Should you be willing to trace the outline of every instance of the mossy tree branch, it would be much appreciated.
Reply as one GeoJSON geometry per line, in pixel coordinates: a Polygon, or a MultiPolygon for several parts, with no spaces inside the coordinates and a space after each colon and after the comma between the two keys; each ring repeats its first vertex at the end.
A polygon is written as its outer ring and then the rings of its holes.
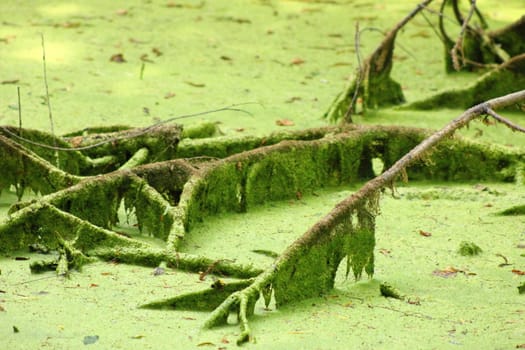
{"type": "MultiPolygon", "coordinates": [[[[377,214],[379,191],[390,185],[402,174],[406,172],[406,168],[429,153],[440,142],[448,138],[458,129],[465,126],[472,120],[488,113],[488,111],[525,101],[525,90],[517,92],[490,100],[470,108],[444,127],[424,140],[380,175],[369,181],[357,191],[336,205],[330,212],[287,248],[266,271],[258,276],[251,285],[230,295],[226,300],[211,313],[203,327],[211,327],[225,323],[230,311],[240,312],[239,318],[241,330],[238,343],[247,342],[250,338],[250,329],[247,323],[247,317],[254,309],[246,307],[255,303],[254,299],[268,286],[273,286],[277,306],[316,295],[332,287],[335,272],[344,254],[349,255],[353,252],[338,247],[348,247],[349,240],[361,230],[371,230],[373,240],[374,219],[377,214]],[[319,273],[319,265],[323,265],[323,270],[319,273]],[[326,261],[326,257],[331,257],[333,261],[326,261]],[[356,224],[351,221],[358,219],[356,224]],[[331,282],[326,280],[331,277],[331,282]]],[[[369,274],[373,274],[373,262],[360,263],[369,274]]],[[[353,271],[357,277],[360,272],[353,271]]]]}

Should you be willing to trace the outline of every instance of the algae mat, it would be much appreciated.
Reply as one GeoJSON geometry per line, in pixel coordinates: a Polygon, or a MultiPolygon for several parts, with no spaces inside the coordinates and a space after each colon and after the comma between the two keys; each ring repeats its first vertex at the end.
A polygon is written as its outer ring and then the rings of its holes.
{"type": "MultiPolygon", "coordinates": [[[[0,116],[2,124],[18,125],[15,83],[22,87],[23,125],[49,131],[43,88],[39,31],[45,33],[50,91],[57,132],[62,133],[95,125],[129,124],[137,127],[173,116],[241,102],[259,102],[265,107],[251,106],[252,117],[226,113],[215,117],[225,135],[264,134],[282,127],[275,120],[291,120],[297,129],[326,124],[320,117],[355,67],[353,52],[353,21],[386,29],[415,5],[409,1],[386,5],[363,1],[329,2],[286,1],[140,2],[1,2],[1,17],[0,116]]],[[[525,270],[523,252],[524,218],[492,215],[524,200],[523,188],[517,185],[487,184],[414,184],[400,190],[401,199],[382,198],[382,213],[378,218],[375,279],[354,283],[339,275],[332,293],[277,310],[258,305],[252,323],[256,342],[248,345],[263,348],[466,348],[512,348],[525,342],[522,322],[525,302],[515,289],[524,279],[518,272],[525,270]],[[472,241],[484,249],[480,256],[462,257],[457,252],[462,241],[472,241]],[[405,301],[380,297],[379,284],[386,281],[407,297],[405,301]]],[[[157,276],[155,270],[120,264],[94,263],[67,281],[50,275],[30,276],[27,261],[14,260],[14,256],[39,258],[24,251],[0,259],[0,340],[6,348],[74,348],[87,345],[103,348],[160,348],[177,345],[181,348],[233,348],[238,332],[236,325],[200,332],[205,313],[137,310],[138,304],[209,286],[213,280],[199,281],[199,275],[170,270],[157,276]]],[[[270,203],[244,214],[213,217],[196,227],[184,250],[230,256],[259,264],[273,261],[252,250],[281,251],[353,188],[333,188],[305,195],[299,200],[270,203]]],[[[402,82],[407,99],[414,100],[452,84],[473,81],[474,76],[443,77],[439,42],[422,45],[422,39],[433,33],[421,18],[400,37],[409,52],[426,45],[432,54],[420,54],[410,67],[397,64],[412,59],[400,50],[393,73],[402,82]]],[[[386,110],[365,121],[439,127],[457,114],[448,110],[423,114],[386,110]]],[[[489,8],[489,20],[496,25],[513,21],[523,10],[521,1],[479,2],[489,8]]],[[[523,140],[500,129],[482,129],[484,138],[523,148],[523,140]]],[[[0,198],[2,211],[16,201],[14,194],[3,192],[0,198]]],[[[376,45],[372,36],[363,42],[363,51],[376,45]]],[[[466,133],[477,135],[475,127],[466,133]]]]}

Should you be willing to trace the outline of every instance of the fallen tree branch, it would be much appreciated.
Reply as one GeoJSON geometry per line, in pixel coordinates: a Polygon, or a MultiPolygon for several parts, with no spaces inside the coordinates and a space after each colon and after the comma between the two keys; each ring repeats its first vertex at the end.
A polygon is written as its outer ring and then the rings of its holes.
{"type": "MultiPolygon", "coordinates": [[[[210,314],[203,327],[209,328],[226,323],[227,316],[231,311],[238,312],[241,332],[237,343],[250,341],[250,329],[247,322],[247,316],[253,312],[254,301],[269,285],[273,287],[277,308],[285,303],[302,299],[322,292],[333,285],[321,277],[318,271],[320,265],[324,266],[334,274],[345,253],[350,256],[350,251],[337,247],[350,245],[361,233],[372,232],[365,237],[374,241],[375,217],[377,210],[380,190],[394,183],[397,178],[405,172],[406,168],[429,153],[440,142],[452,136],[454,132],[476,118],[488,114],[490,110],[505,107],[525,100],[525,89],[511,94],[489,100],[468,109],[458,117],[424,140],[401,158],[382,174],[369,181],[357,191],[336,205],[332,210],[285,250],[268,269],[255,278],[251,285],[230,295],[210,314]],[[327,262],[320,261],[320,257],[326,258],[327,251],[331,255],[327,262]],[[312,288],[312,284],[318,284],[317,289],[304,291],[312,288]],[[310,277],[305,279],[305,274],[310,277]]],[[[373,256],[372,263],[368,260],[359,262],[369,275],[373,274],[373,256]]]]}

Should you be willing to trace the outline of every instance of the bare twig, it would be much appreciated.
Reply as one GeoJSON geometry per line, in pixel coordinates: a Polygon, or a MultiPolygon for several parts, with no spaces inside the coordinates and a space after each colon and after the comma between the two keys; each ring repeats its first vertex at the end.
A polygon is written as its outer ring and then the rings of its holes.
{"type": "Polygon", "coordinates": [[[355,39],[354,43],[356,55],[358,63],[358,76],[355,85],[354,93],[352,99],[344,116],[342,121],[349,123],[353,123],[351,115],[356,101],[358,96],[359,90],[362,80],[364,74],[362,68],[360,50],[360,37],[359,22],[356,22],[355,29],[355,39]]]}
{"type": "Polygon", "coordinates": [[[476,9],[476,0],[471,0],[471,6],[469,12],[467,16],[464,20],[459,34],[457,39],[453,47],[450,52],[454,68],[458,71],[460,70],[462,65],[464,65],[464,60],[463,43],[466,31],[469,23],[476,9]],[[458,54],[458,50],[460,52],[460,56],[463,64],[460,65],[458,54]]]}
{"type": "Polygon", "coordinates": [[[21,106],[20,88],[20,86],[17,86],[18,105],[18,109],[19,123],[19,134],[21,134],[22,124],[21,106]]]}
{"type": "MultiPolygon", "coordinates": [[[[42,32],[41,34],[42,51],[43,59],[43,72],[45,89],[46,97],[46,103],[48,107],[48,112],[50,124],[50,130],[53,137],[55,137],[54,128],[54,126],[52,114],[52,110],[51,106],[49,93],[47,76],[46,59],[45,46],[44,35],[42,32]]],[[[56,146],[56,140],[55,142],[55,148],[56,146]]]]}
{"type": "Polygon", "coordinates": [[[509,120],[503,117],[490,108],[487,108],[486,113],[487,114],[491,116],[499,122],[504,124],[514,131],[524,132],[525,134],[525,128],[521,127],[520,125],[516,124],[509,120]]]}

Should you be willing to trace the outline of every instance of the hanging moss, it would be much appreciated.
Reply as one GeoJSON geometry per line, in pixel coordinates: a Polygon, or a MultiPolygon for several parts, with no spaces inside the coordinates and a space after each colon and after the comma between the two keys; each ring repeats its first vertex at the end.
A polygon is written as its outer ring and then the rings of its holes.
{"type": "Polygon", "coordinates": [[[22,196],[25,188],[32,190],[36,193],[47,194],[64,188],[78,182],[81,179],[77,177],[61,170],[15,142],[1,135],[0,136],[0,157],[2,160],[2,167],[0,170],[0,191],[12,185],[19,189],[18,194],[20,198],[22,196]]]}
{"type": "Polygon", "coordinates": [[[337,214],[342,219],[334,226],[328,226],[325,231],[319,227],[314,227],[307,241],[296,241],[293,248],[280,257],[272,283],[277,307],[293,301],[301,300],[311,297],[316,297],[332,289],[336,273],[342,259],[346,256],[348,263],[347,267],[352,269],[356,278],[360,278],[363,270],[371,277],[374,271],[374,250],[375,244],[374,231],[375,215],[371,208],[372,201],[365,201],[355,210],[360,213],[352,219],[352,216],[342,212],[337,214]]]}

